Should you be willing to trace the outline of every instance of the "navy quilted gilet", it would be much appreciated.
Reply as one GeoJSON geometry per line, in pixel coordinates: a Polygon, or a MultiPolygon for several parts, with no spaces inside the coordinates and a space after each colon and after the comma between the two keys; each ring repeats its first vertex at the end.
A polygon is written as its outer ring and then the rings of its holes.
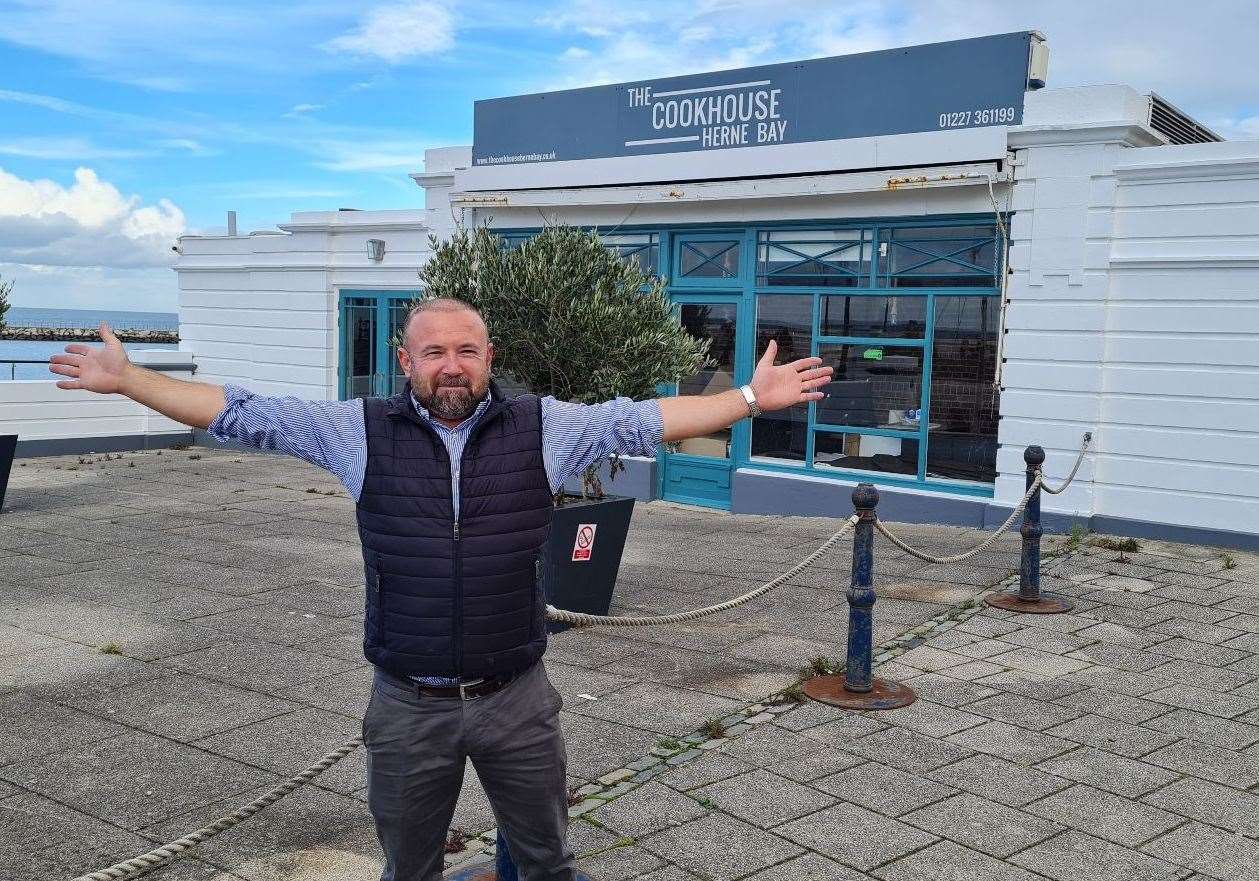
{"type": "Polygon", "coordinates": [[[503,400],[496,393],[466,442],[460,479],[460,518],[454,519],[449,453],[436,432],[414,411],[408,386],[399,396],[364,399],[367,441],[366,475],[356,510],[367,581],[364,652],[371,662],[398,674],[477,677],[522,670],[541,658],[546,645],[545,606],[536,565],[552,524],[553,500],[543,460],[540,400],[535,395],[503,400]]]}

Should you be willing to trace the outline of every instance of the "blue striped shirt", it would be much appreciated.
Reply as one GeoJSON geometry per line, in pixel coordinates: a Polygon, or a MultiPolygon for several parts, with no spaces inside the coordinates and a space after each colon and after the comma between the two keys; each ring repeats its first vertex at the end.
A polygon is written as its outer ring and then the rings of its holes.
{"type": "MultiPolygon", "coordinates": [[[[360,499],[368,455],[363,400],[318,401],[256,395],[239,386],[225,385],[226,407],[208,427],[208,432],[219,441],[235,441],[251,447],[290,454],[330,471],[340,480],[355,501],[360,499]]],[[[553,493],[592,464],[614,453],[625,455],[653,455],[663,436],[663,420],[657,400],[635,402],[625,397],[594,405],[572,404],[544,396],[541,401],[544,464],[553,493]]],[[[488,397],[459,425],[451,429],[436,420],[412,397],[412,401],[419,415],[432,426],[446,447],[452,463],[452,493],[456,518],[459,512],[459,470],[464,445],[490,402],[488,397]]],[[[423,677],[416,680],[433,685],[450,685],[456,681],[441,677],[423,677]]]]}

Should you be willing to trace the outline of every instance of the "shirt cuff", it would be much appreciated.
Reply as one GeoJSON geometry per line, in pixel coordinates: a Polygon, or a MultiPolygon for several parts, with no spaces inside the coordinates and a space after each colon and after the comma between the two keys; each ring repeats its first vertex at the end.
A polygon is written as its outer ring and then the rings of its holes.
{"type": "Polygon", "coordinates": [[[650,399],[639,403],[640,417],[642,424],[642,436],[648,447],[654,448],[662,444],[664,431],[663,422],[663,414],[658,400],[650,399]]]}
{"type": "Polygon", "coordinates": [[[207,427],[207,432],[219,442],[228,442],[237,439],[227,427],[227,423],[231,420],[233,412],[241,403],[253,396],[252,392],[242,387],[230,384],[224,384],[223,389],[226,404],[224,408],[207,427]]]}

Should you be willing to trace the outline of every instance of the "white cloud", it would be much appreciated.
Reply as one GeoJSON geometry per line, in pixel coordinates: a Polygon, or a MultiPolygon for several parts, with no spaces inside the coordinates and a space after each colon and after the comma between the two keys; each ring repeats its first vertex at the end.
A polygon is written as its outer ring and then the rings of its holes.
{"type": "Polygon", "coordinates": [[[81,167],[75,171],[75,182],[67,187],[49,179],[26,180],[0,169],[0,260],[32,266],[67,267],[153,267],[170,265],[172,255],[170,249],[176,238],[187,228],[182,210],[165,198],[155,204],[143,205],[139,196],[124,197],[116,187],[100,179],[93,170],[81,167]]]}
{"type": "Polygon", "coordinates": [[[176,275],[168,268],[147,268],[57,267],[0,262],[0,277],[14,281],[13,304],[20,307],[43,307],[171,312],[176,311],[178,296],[176,275]]]}
{"type": "Polygon", "coordinates": [[[364,21],[354,30],[328,41],[323,48],[331,52],[343,52],[396,64],[421,56],[436,54],[451,48],[454,43],[455,23],[451,12],[442,3],[421,1],[379,6],[369,11],[364,21]]]}
{"type": "Polygon", "coordinates": [[[38,137],[26,137],[0,141],[0,155],[5,155],[46,160],[60,160],[81,161],[85,160],[135,158],[149,154],[145,150],[100,147],[82,138],[38,137]]]}
{"type": "Polygon", "coordinates": [[[426,141],[373,140],[366,137],[364,140],[325,140],[312,145],[316,154],[321,157],[313,162],[316,167],[330,171],[343,172],[369,172],[392,171],[407,173],[421,169],[425,149],[441,145],[426,141]]]}

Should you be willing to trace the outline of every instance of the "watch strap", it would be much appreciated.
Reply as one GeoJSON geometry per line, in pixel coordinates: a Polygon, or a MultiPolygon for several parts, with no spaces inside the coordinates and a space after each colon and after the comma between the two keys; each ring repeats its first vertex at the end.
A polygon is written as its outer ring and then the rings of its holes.
{"type": "Polygon", "coordinates": [[[746,384],[738,388],[743,396],[748,406],[749,412],[749,418],[754,418],[761,415],[762,411],[756,400],[754,392],[750,385],[746,384]]]}

